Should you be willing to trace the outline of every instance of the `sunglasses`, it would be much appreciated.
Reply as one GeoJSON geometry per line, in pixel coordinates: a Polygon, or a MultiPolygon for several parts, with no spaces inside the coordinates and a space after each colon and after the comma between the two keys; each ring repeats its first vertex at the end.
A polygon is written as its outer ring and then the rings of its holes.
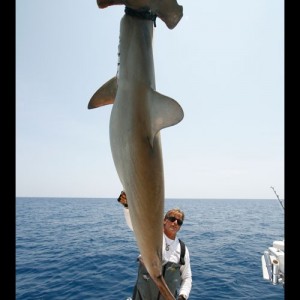
{"type": "Polygon", "coordinates": [[[170,216],[172,217],[167,217],[168,220],[172,222],[178,221],[177,222],[177,223],[180,227],[183,223],[184,222],[180,219],[174,218],[176,217],[170,216]]]}

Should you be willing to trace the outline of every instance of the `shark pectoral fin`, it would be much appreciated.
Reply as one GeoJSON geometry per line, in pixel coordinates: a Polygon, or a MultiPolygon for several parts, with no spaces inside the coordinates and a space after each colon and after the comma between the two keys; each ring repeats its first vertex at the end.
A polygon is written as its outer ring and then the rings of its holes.
{"type": "Polygon", "coordinates": [[[161,94],[151,89],[151,94],[150,98],[153,102],[150,104],[151,110],[151,131],[150,142],[153,147],[154,137],[161,129],[175,125],[183,119],[184,115],[183,109],[181,107],[178,102],[171,98],[161,94]]]}
{"type": "Polygon", "coordinates": [[[99,88],[94,94],[90,100],[88,104],[88,109],[96,108],[102,106],[114,103],[117,91],[117,77],[115,76],[99,88]]]}

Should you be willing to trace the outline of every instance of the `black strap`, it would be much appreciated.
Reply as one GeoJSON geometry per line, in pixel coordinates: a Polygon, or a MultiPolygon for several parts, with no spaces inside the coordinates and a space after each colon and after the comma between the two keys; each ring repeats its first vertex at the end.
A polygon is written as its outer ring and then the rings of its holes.
{"type": "Polygon", "coordinates": [[[180,238],[179,240],[181,247],[180,262],[180,264],[185,265],[185,261],[184,256],[185,258],[186,247],[184,243],[180,238]]]}
{"type": "Polygon", "coordinates": [[[156,19],[157,15],[150,10],[135,10],[131,8],[126,6],[125,9],[125,13],[131,16],[139,18],[153,21],[154,25],[155,28],[156,26],[156,19]]]}

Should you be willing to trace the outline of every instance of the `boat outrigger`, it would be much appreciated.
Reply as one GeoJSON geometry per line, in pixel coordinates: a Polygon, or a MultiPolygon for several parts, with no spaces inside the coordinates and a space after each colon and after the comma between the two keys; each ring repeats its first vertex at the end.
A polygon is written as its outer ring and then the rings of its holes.
{"type": "MultiPolygon", "coordinates": [[[[264,252],[261,258],[262,264],[263,278],[270,281],[274,285],[281,284],[284,286],[285,277],[284,268],[284,240],[277,240],[273,241],[273,245],[266,250],[264,252]]],[[[273,186],[272,188],[281,206],[284,211],[284,205],[282,201],[277,194],[273,186]]]]}

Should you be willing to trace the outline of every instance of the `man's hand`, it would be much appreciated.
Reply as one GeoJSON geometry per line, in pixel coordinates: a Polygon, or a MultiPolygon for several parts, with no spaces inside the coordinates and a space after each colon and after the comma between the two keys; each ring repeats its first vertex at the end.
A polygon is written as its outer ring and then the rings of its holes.
{"type": "Polygon", "coordinates": [[[186,300],[187,298],[183,295],[178,295],[180,296],[176,299],[179,300],[186,300]]]}
{"type": "Polygon", "coordinates": [[[117,200],[126,208],[128,208],[127,200],[126,195],[124,191],[123,190],[120,194],[120,195],[117,200]]]}

